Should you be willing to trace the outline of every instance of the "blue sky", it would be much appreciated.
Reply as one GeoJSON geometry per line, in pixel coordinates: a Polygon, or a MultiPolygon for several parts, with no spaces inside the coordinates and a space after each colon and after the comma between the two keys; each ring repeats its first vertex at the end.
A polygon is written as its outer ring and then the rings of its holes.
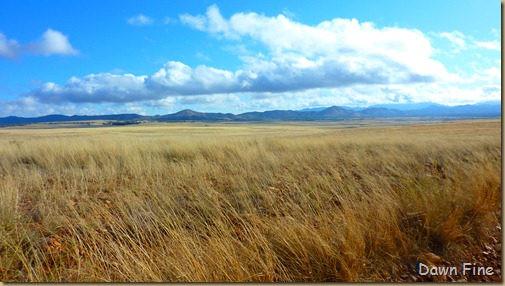
{"type": "Polygon", "coordinates": [[[197,111],[238,113],[255,110],[288,109],[338,105],[365,106],[382,103],[411,103],[428,101],[447,105],[468,104],[501,99],[501,44],[500,1],[493,0],[455,1],[292,1],[98,1],[35,0],[31,1],[4,1],[0,10],[0,116],[37,116],[49,114],[106,114],[117,113],[166,114],[189,108],[197,111]]]}

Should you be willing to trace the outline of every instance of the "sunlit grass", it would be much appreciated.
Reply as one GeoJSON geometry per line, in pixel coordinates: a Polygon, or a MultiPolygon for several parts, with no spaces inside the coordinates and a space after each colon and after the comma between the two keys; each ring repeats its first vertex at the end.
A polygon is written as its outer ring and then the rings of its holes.
{"type": "Polygon", "coordinates": [[[460,259],[471,253],[499,222],[501,206],[500,149],[500,121],[492,120],[409,126],[346,128],[341,125],[294,124],[288,125],[198,124],[69,129],[36,130],[6,129],[0,131],[0,281],[342,281],[385,281],[396,275],[413,259],[427,252],[434,252],[445,260],[460,263],[460,259]]]}

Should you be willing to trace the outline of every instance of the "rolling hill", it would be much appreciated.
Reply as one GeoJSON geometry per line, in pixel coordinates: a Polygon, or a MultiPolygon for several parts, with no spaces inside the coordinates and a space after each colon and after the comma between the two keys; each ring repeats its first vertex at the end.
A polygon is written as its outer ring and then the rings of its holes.
{"type": "Polygon", "coordinates": [[[428,105],[424,103],[419,105],[420,109],[408,109],[414,107],[411,103],[407,106],[399,105],[395,109],[383,107],[380,105],[373,106],[366,108],[355,108],[334,106],[323,108],[310,108],[299,110],[275,110],[259,112],[255,111],[238,114],[226,113],[213,113],[199,112],[187,109],[172,114],[149,116],[145,116],[136,114],[86,115],[75,115],[71,116],[61,115],[48,115],[40,117],[29,118],[13,116],[0,118],[0,125],[13,125],[50,122],[60,122],[83,121],[98,120],[121,121],[149,120],[152,121],[296,121],[307,120],[311,121],[326,120],[365,119],[400,117],[443,117],[459,119],[484,118],[492,118],[501,117],[501,104],[497,103],[491,103],[470,105],[450,106],[435,104],[428,105]]]}

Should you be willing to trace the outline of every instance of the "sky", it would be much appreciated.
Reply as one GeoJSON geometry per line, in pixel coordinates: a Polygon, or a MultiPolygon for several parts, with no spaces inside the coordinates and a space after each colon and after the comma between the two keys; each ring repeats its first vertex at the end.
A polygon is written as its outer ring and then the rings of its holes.
{"type": "Polygon", "coordinates": [[[150,0],[144,1],[50,0],[5,0],[0,6],[0,117],[13,116],[33,117],[51,114],[82,115],[133,113],[147,115],[166,114],[188,109],[204,112],[230,112],[236,114],[249,111],[282,110],[332,106],[367,106],[378,104],[430,102],[448,105],[458,105],[501,100],[501,2],[497,0],[481,0],[337,1],[333,0],[303,1],[299,0],[217,1],[150,0]]]}

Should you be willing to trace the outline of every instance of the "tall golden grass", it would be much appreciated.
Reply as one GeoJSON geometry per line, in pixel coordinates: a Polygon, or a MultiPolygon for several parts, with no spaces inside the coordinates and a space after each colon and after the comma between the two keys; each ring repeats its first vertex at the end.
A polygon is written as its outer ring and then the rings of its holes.
{"type": "Polygon", "coordinates": [[[368,128],[338,128],[334,126],[239,126],[166,128],[137,126],[88,129],[36,130],[1,130],[0,138],[0,281],[88,281],[93,282],[116,281],[391,281],[410,267],[424,253],[433,252],[446,261],[459,264],[480,247],[500,221],[501,201],[500,122],[495,120],[368,128]]]}

